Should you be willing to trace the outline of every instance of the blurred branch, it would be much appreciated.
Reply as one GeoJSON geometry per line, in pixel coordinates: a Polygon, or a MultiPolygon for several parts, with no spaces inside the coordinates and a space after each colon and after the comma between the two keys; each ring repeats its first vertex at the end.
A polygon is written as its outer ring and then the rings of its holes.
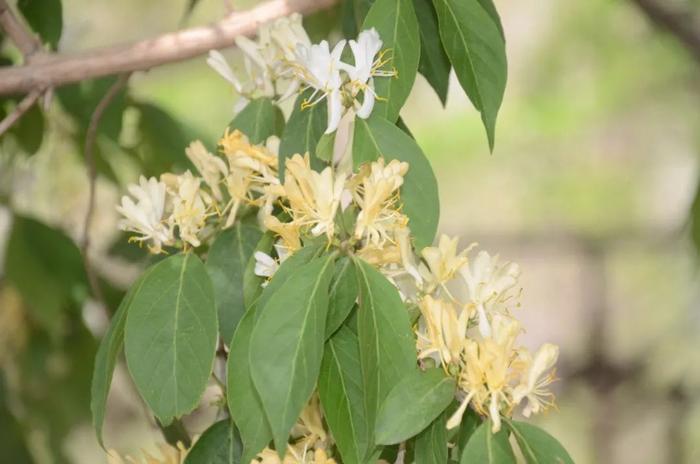
{"type": "Polygon", "coordinates": [[[15,124],[37,101],[41,96],[43,92],[41,89],[37,89],[25,96],[9,115],[0,121],[0,137],[15,124]]]}
{"type": "Polygon", "coordinates": [[[692,10],[689,6],[683,9],[679,6],[669,5],[668,0],[631,0],[647,17],[651,22],[670,33],[679,41],[683,44],[690,54],[700,63],[700,26],[692,10]]]}
{"type": "Polygon", "coordinates": [[[339,0],[272,0],[245,11],[234,11],[218,22],[208,26],[192,28],[129,44],[120,45],[70,54],[48,54],[40,60],[23,66],[0,69],[0,95],[33,91],[38,88],[48,88],[86,79],[146,69],[165,64],[185,60],[205,53],[212,49],[224,48],[233,45],[235,37],[243,35],[253,35],[260,24],[294,13],[307,14],[333,6],[339,0]]]}
{"type": "Polygon", "coordinates": [[[5,0],[0,0],[0,26],[6,34],[15,44],[25,58],[25,61],[38,50],[40,50],[42,46],[38,38],[27,29],[17,18],[6,2],[5,0]]]}
{"type": "Polygon", "coordinates": [[[85,216],[81,249],[83,257],[85,270],[87,275],[90,286],[94,295],[100,302],[104,304],[104,300],[97,277],[94,272],[91,265],[88,253],[90,244],[90,229],[95,205],[96,179],[97,174],[94,151],[99,124],[104,112],[113,100],[126,85],[131,74],[130,72],[121,75],[107,91],[95,108],[90,119],[86,134],[84,149],[87,168],[88,172],[89,188],[88,208],[85,216]]]}

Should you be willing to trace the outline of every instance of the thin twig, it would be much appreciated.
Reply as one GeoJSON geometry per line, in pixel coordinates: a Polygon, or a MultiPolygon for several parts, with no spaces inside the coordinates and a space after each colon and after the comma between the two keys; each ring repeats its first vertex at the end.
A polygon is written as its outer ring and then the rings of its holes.
{"type": "Polygon", "coordinates": [[[647,17],[652,22],[672,34],[687,50],[692,55],[694,59],[700,63],[700,26],[689,8],[683,9],[676,6],[670,5],[668,1],[648,0],[631,0],[647,17]]]}
{"type": "Polygon", "coordinates": [[[38,38],[33,34],[20,22],[6,2],[5,0],[0,0],[0,25],[8,37],[13,41],[24,57],[25,61],[37,51],[41,49],[42,45],[38,38]]]}
{"type": "Polygon", "coordinates": [[[88,205],[84,222],[81,248],[88,281],[94,295],[100,302],[104,303],[104,298],[97,277],[94,272],[91,265],[89,256],[90,236],[90,228],[94,212],[96,188],[96,181],[97,173],[94,153],[94,149],[100,121],[105,111],[113,100],[124,87],[127,83],[131,73],[126,73],[121,75],[107,91],[95,108],[91,116],[87,130],[85,140],[84,150],[89,182],[89,192],[88,205]]]}
{"type": "Polygon", "coordinates": [[[37,101],[44,92],[40,89],[36,89],[24,97],[11,113],[6,116],[0,123],[0,137],[16,123],[37,101]]]}
{"type": "Polygon", "coordinates": [[[210,50],[232,46],[238,36],[255,34],[259,25],[296,12],[306,14],[328,8],[335,4],[340,0],[271,0],[245,11],[234,11],[218,22],[208,26],[192,28],[129,44],[115,46],[70,54],[48,54],[41,59],[23,66],[0,69],[0,95],[27,92],[39,87],[49,88],[96,77],[148,69],[168,63],[186,60],[206,53],[210,50]]]}

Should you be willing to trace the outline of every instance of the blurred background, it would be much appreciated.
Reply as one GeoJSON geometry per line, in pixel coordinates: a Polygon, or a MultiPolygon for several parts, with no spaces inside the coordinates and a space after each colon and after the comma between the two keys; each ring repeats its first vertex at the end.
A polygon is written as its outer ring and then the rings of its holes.
{"type": "MultiPolygon", "coordinates": [[[[496,0],[508,39],[509,81],[498,125],[495,153],[489,153],[481,121],[456,81],[452,82],[446,109],[420,75],[402,116],[433,164],[440,184],[442,232],[461,236],[463,247],[473,241],[522,266],[524,344],[534,348],[547,340],[561,345],[557,407],[536,421],[563,442],[577,463],[700,463],[700,324],[697,253],[693,241],[693,213],[700,155],[700,52],[664,28],[664,19],[643,8],[647,0],[520,1],[496,0]]],[[[114,117],[106,114],[97,143],[97,192],[90,251],[108,308],[91,301],[80,254],[89,186],[82,149],[87,120],[109,82],[92,82],[62,88],[43,118],[38,110],[0,142],[0,462],[21,462],[23,442],[36,463],[96,463],[105,460],[90,425],[89,384],[96,345],[119,298],[147,259],[116,230],[116,204],[125,186],[141,173],[160,174],[165,160],[183,160],[186,141],[199,137],[212,149],[231,117],[235,96],[229,86],[201,58],[132,75],[128,92],[118,97],[114,117]]],[[[64,28],[58,50],[75,51],[148,37],[186,25],[210,23],[225,14],[225,1],[201,0],[187,19],[182,19],[190,0],[107,1],[63,0],[64,28]]],[[[104,434],[107,445],[128,454],[162,440],[120,365],[115,376],[104,434]]],[[[681,14],[670,18],[700,33],[698,0],[659,0],[659,4],[681,14]]],[[[199,432],[209,412],[205,408],[187,425],[199,432]]],[[[253,1],[233,1],[235,8],[249,7],[253,1]]],[[[6,43],[1,50],[11,59],[14,52],[6,43]]],[[[329,24],[333,11],[316,22],[329,24]]],[[[236,51],[226,53],[236,63],[236,51]]]]}

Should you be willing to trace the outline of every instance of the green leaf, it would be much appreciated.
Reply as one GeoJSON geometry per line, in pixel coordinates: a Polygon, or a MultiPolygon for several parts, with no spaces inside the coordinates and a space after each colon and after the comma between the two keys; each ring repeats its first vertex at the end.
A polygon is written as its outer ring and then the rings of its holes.
{"type": "Polygon", "coordinates": [[[483,9],[487,12],[499,30],[501,37],[505,40],[505,36],[501,20],[496,8],[492,0],[478,0],[483,9]]]}
{"type": "Polygon", "coordinates": [[[397,71],[397,75],[393,77],[374,77],[376,93],[379,97],[372,112],[383,116],[394,123],[399,115],[400,110],[411,92],[418,68],[420,56],[420,38],[418,22],[412,0],[376,0],[372,5],[364,21],[362,30],[376,28],[383,43],[383,49],[390,49],[392,58],[390,65],[397,71]]]}
{"type": "Polygon", "coordinates": [[[461,453],[466,447],[467,443],[482,421],[479,415],[471,408],[467,408],[467,410],[464,414],[457,434],[457,445],[461,453]]]}
{"type": "Polygon", "coordinates": [[[260,295],[262,291],[262,284],[265,280],[264,277],[256,275],[254,271],[256,262],[254,257],[254,253],[259,251],[270,255],[276,237],[269,231],[262,235],[255,248],[253,255],[250,256],[245,269],[243,277],[243,297],[245,308],[250,308],[251,306],[260,295]]]}
{"type": "MultiPolygon", "coordinates": [[[[85,136],[90,120],[95,109],[108,90],[116,81],[117,77],[106,77],[87,80],[57,88],[55,92],[64,110],[74,117],[79,126],[79,143],[82,151],[85,136]]],[[[122,116],[126,106],[126,89],[122,89],[112,100],[103,113],[99,125],[99,133],[116,142],[119,138],[122,126],[122,116]]]]}
{"type": "Polygon", "coordinates": [[[333,155],[336,133],[336,132],[329,134],[325,134],[320,138],[318,143],[316,147],[316,156],[321,160],[325,162],[330,163],[333,159],[333,155]]]}
{"type": "Polygon", "coordinates": [[[561,464],[573,464],[573,460],[563,446],[553,437],[550,434],[538,427],[524,422],[514,421],[506,421],[507,424],[513,434],[524,457],[528,464],[548,464],[552,463],[561,464]]]}
{"type": "Polygon", "coordinates": [[[461,456],[460,464],[471,464],[475,463],[484,464],[515,464],[516,462],[512,449],[510,445],[506,428],[503,428],[498,432],[494,434],[491,430],[492,425],[490,420],[486,420],[478,427],[469,440],[461,456]]]}
{"type": "Polygon", "coordinates": [[[206,430],[189,451],[185,459],[184,464],[241,464],[242,445],[236,429],[231,420],[222,420],[215,423],[206,430]]]}
{"type": "Polygon", "coordinates": [[[245,312],[243,278],[246,266],[253,255],[255,248],[262,236],[262,232],[256,227],[238,221],[234,225],[217,236],[208,253],[206,264],[213,285],[219,321],[219,330],[223,340],[228,344],[232,338],[236,326],[245,312]]]}
{"type": "Polygon", "coordinates": [[[397,444],[414,436],[423,430],[444,411],[453,400],[456,386],[455,380],[446,376],[441,368],[433,368],[424,372],[418,371],[413,371],[394,386],[384,401],[378,414],[376,426],[376,442],[385,445],[397,444]]]}
{"type": "Polygon", "coordinates": [[[131,287],[124,297],[112,319],[109,327],[101,341],[95,359],[91,387],[91,402],[92,422],[100,445],[104,447],[102,435],[102,429],[105,413],[107,400],[118,355],[122,349],[124,341],[124,330],[128,309],[135,295],[139,293],[148,271],[131,286],[131,287]]]}
{"type": "Polygon", "coordinates": [[[63,232],[31,218],[15,214],[7,244],[4,267],[5,277],[20,293],[30,312],[31,317],[52,335],[59,335],[64,317],[64,310],[70,307],[80,305],[88,293],[88,285],[80,251],[74,242],[63,232]]]}
{"type": "MultiPolygon", "coordinates": [[[[408,319],[408,314],[396,288],[377,270],[364,261],[356,259],[355,264],[359,283],[360,297],[358,316],[358,335],[360,346],[360,359],[365,412],[368,424],[375,424],[380,406],[394,386],[416,369],[415,341],[408,319]]],[[[370,428],[368,442],[374,444],[374,431],[370,428]]]]}
{"type": "Polygon", "coordinates": [[[359,342],[356,335],[347,327],[342,327],[327,341],[318,382],[319,397],[325,413],[325,418],[341,455],[343,464],[365,464],[365,456],[368,450],[368,427],[363,407],[362,376],[359,358],[359,342]]]}
{"type": "Polygon", "coordinates": [[[356,119],[353,147],[353,161],[356,167],[365,162],[375,160],[379,155],[387,160],[396,159],[409,163],[409,169],[400,192],[403,208],[402,212],[408,216],[410,229],[415,238],[415,246],[419,250],[426,246],[431,245],[436,234],[439,218],[439,202],[437,182],[429,162],[416,142],[395,125],[379,117],[372,117],[367,120],[356,119]]]}
{"type": "Polygon", "coordinates": [[[125,351],[128,368],[140,394],[161,422],[165,425],[191,411],[196,407],[207,384],[213,365],[218,333],[213,287],[204,265],[195,254],[190,253],[171,256],[154,265],[142,283],[140,291],[132,299],[127,316],[125,330],[125,351]]]}
{"type": "Polygon", "coordinates": [[[459,81],[481,116],[486,129],[489,145],[492,151],[495,141],[495,128],[497,115],[502,101],[507,79],[507,64],[505,50],[505,42],[500,30],[489,12],[484,9],[480,0],[433,0],[438,16],[441,36],[443,45],[455,70],[459,81]]]}
{"type": "Polygon", "coordinates": [[[251,334],[256,322],[259,308],[253,305],[245,314],[239,323],[231,343],[227,366],[227,400],[230,413],[240,432],[243,445],[243,457],[241,462],[248,463],[272,440],[272,433],[264,412],[260,398],[255,388],[251,377],[249,359],[251,334]]]}
{"type": "Polygon", "coordinates": [[[16,137],[19,144],[23,151],[30,155],[35,154],[41,146],[43,139],[45,126],[44,121],[44,117],[39,105],[35,104],[23,115],[11,130],[11,133],[16,137]]]}
{"type": "Polygon", "coordinates": [[[316,155],[316,148],[327,127],[327,106],[324,100],[308,108],[302,108],[302,103],[312,96],[312,89],[308,89],[297,97],[293,109],[281,138],[279,150],[279,178],[284,183],[285,165],[286,159],[291,157],[295,154],[302,154],[309,153],[311,157],[312,167],[317,170],[324,165],[316,155]]]}
{"type": "Polygon", "coordinates": [[[414,451],[415,453],[415,462],[423,464],[446,464],[448,460],[448,444],[446,424],[447,418],[447,412],[445,411],[436,418],[427,429],[423,430],[416,438],[414,451]]]}
{"type": "Polygon", "coordinates": [[[284,454],[290,430],[309,399],[315,387],[322,359],[328,301],[328,290],[333,270],[334,256],[330,255],[317,258],[298,268],[265,302],[258,320],[251,335],[250,362],[251,375],[271,427],[276,448],[280,454],[284,454]]]}
{"type": "Polygon", "coordinates": [[[342,8],[342,28],[344,37],[348,39],[356,39],[360,31],[365,18],[371,6],[375,0],[344,0],[342,8]]]}
{"type": "Polygon", "coordinates": [[[237,129],[246,135],[252,144],[262,144],[272,135],[281,136],[284,126],[284,117],[279,107],[274,104],[270,98],[257,98],[248,103],[242,111],[236,115],[229,125],[230,130],[237,129]]]}
{"type": "Polygon", "coordinates": [[[437,14],[431,0],[413,0],[420,28],[421,48],[421,53],[419,65],[419,71],[425,77],[440,99],[444,106],[447,100],[451,65],[440,40],[437,14]]]}
{"type": "Polygon", "coordinates": [[[194,137],[184,126],[166,111],[160,107],[153,104],[139,102],[135,106],[140,111],[139,127],[141,135],[141,141],[136,148],[141,160],[144,176],[158,176],[164,172],[175,170],[194,169],[185,153],[185,149],[194,137]]]}
{"type": "Polygon", "coordinates": [[[334,275],[329,292],[329,305],[326,326],[326,338],[330,337],[333,333],[337,331],[349,315],[355,303],[358,293],[358,288],[355,268],[350,258],[343,257],[336,262],[334,275]]]}
{"type": "Polygon", "coordinates": [[[17,3],[18,8],[33,30],[41,37],[42,41],[49,44],[53,50],[56,50],[62,32],[63,20],[61,0],[19,0],[17,3]]]}

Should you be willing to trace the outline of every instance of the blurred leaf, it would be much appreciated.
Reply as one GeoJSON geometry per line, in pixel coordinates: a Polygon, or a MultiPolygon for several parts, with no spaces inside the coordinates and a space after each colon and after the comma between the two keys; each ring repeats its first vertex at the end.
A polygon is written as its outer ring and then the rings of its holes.
{"type": "Polygon", "coordinates": [[[419,70],[427,80],[445,106],[447,99],[451,65],[440,39],[437,14],[433,5],[432,0],[413,0],[417,17],[419,22],[421,43],[421,53],[419,65],[419,70]]]}
{"type": "Polygon", "coordinates": [[[409,226],[415,238],[415,246],[419,250],[426,246],[431,245],[435,236],[439,219],[439,200],[437,182],[429,162],[416,142],[395,125],[375,115],[366,120],[356,118],[353,147],[353,162],[356,167],[365,162],[374,160],[380,155],[387,160],[397,159],[409,163],[409,168],[400,191],[400,197],[403,204],[403,213],[409,217],[409,226]]]}
{"type": "Polygon", "coordinates": [[[19,144],[23,151],[30,155],[35,154],[41,146],[43,139],[45,126],[44,121],[44,117],[39,104],[34,104],[17,122],[9,131],[16,137],[19,144]]]}
{"type": "Polygon", "coordinates": [[[17,5],[20,11],[34,31],[39,34],[43,42],[50,44],[52,49],[56,50],[61,36],[63,24],[62,5],[61,0],[18,0],[17,5]]]}
{"type": "Polygon", "coordinates": [[[201,436],[189,451],[183,464],[241,464],[242,445],[236,429],[231,420],[221,420],[208,428],[201,436]]]}
{"type": "MultiPolygon", "coordinates": [[[[82,81],[78,83],[60,87],[55,90],[57,96],[62,106],[70,115],[74,117],[79,126],[79,131],[77,143],[82,153],[86,133],[91,118],[97,106],[112,85],[116,82],[117,78],[113,76],[82,81]]],[[[99,123],[99,134],[104,135],[117,143],[122,127],[122,116],[126,106],[126,88],[117,94],[103,113],[99,123]]]]}
{"type": "Polygon", "coordinates": [[[344,0],[342,7],[342,14],[341,23],[344,36],[348,39],[356,39],[369,9],[375,0],[344,0]]]}
{"type": "Polygon", "coordinates": [[[91,386],[91,402],[92,422],[100,445],[104,447],[102,433],[102,429],[107,401],[112,379],[118,356],[122,349],[124,340],[124,328],[128,309],[135,295],[139,293],[147,274],[146,272],[130,288],[113,317],[108,328],[101,341],[95,358],[91,386]]]}
{"type": "Polygon", "coordinates": [[[398,444],[416,435],[422,431],[442,413],[453,400],[456,387],[456,382],[451,377],[447,377],[441,368],[433,368],[424,372],[416,370],[409,373],[395,385],[383,402],[377,416],[376,433],[376,442],[385,445],[398,444]]]}
{"type": "Polygon", "coordinates": [[[72,304],[82,302],[88,292],[88,287],[81,254],[75,243],[62,232],[38,221],[24,216],[15,215],[7,246],[4,268],[7,280],[17,288],[31,311],[31,315],[50,333],[55,334],[59,331],[63,318],[63,311],[72,304]]]}
{"type": "Polygon", "coordinates": [[[193,12],[196,7],[200,2],[200,0],[187,0],[187,3],[181,19],[181,24],[186,22],[191,16],[193,12]]]}
{"type": "Polygon", "coordinates": [[[262,237],[262,233],[259,228],[238,221],[234,225],[217,236],[208,253],[206,264],[214,289],[219,322],[219,330],[224,341],[228,345],[231,340],[236,327],[245,312],[243,289],[243,278],[246,266],[251,257],[257,244],[262,237]]]}
{"type": "Polygon", "coordinates": [[[376,422],[379,409],[384,400],[397,383],[416,369],[415,343],[405,307],[397,290],[376,268],[357,258],[355,263],[359,284],[358,336],[360,345],[360,362],[362,369],[362,385],[367,422],[370,426],[368,441],[370,447],[375,443],[373,426],[376,422]]]}
{"type": "Polygon", "coordinates": [[[284,455],[290,431],[315,388],[322,360],[326,318],[328,306],[328,291],[335,258],[331,255],[317,258],[295,269],[293,274],[265,301],[251,336],[251,375],[271,427],[276,449],[284,455]]]}
{"type": "Polygon", "coordinates": [[[524,422],[514,421],[508,421],[507,424],[514,436],[522,453],[526,460],[527,464],[547,464],[551,463],[568,464],[573,464],[573,460],[561,444],[553,437],[545,431],[538,427],[524,422]]]}
{"type": "Polygon", "coordinates": [[[285,163],[286,159],[291,157],[295,154],[310,154],[312,167],[317,170],[323,167],[323,163],[318,159],[315,152],[317,146],[327,127],[327,106],[324,100],[304,110],[301,105],[311,97],[313,89],[308,89],[297,97],[293,109],[286,126],[280,142],[279,153],[279,178],[284,183],[285,163]]]}
{"type": "Polygon", "coordinates": [[[140,143],[137,147],[143,167],[143,174],[147,176],[157,176],[164,172],[176,170],[193,169],[192,165],[186,156],[185,149],[190,142],[190,137],[183,126],[167,112],[155,104],[139,102],[134,105],[140,112],[139,126],[142,138],[140,143]]]}
{"type": "Polygon", "coordinates": [[[396,69],[397,75],[392,77],[375,77],[375,92],[382,99],[378,99],[372,112],[383,116],[392,122],[398,118],[400,110],[408,97],[412,88],[418,68],[420,56],[420,36],[418,22],[412,0],[376,0],[372,5],[363,23],[362,30],[376,28],[383,43],[382,48],[391,50],[391,58],[390,67],[396,69]]]}
{"type": "Polygon", "coordinates": [[[263,144],[270,136],[275,135],[280,136],[284,128],[284,117],[279,107],[273,103],[271,99],[267,98],[259,98],[249,102],[241,112],[236,115],[229,125],[230,130],[237,129],[247,136],[251,144],[263,144]]]}
{"type": "Polygon", "coordinates": [[[334,275],[329,290],[329,304],[326,325],[326,338],[328,338],[336,332],[347,318],[356,302],[358,291],[357,279],[354,266],[350,258],[346,256],[336,260],[334,275]]]}
{"type": "Polygon", "coordinates": [[[478,0],[434,0],[435,6],[438,16],[442,42],[457,75],[459,81],[475,107],[480,112],[487,134],[490,150],[494,148],[496,119],[504,94],[507,76],[507,65],[504,39],[498,26],[478,0]]]}
{"type": "Polygon", "coordinates": [[[475,463],[486,464],[515,464],[516,462],[509,440],[507,429],[504,427],[498,432],[494,434],[491,430],[492,424],[490,420],[486,420],[478,427],[469,440],[461,456],[460,464],[471,464],[475,463]]]}
{"type": "Polygon", "coordinates": [[[312,43],[317,43],[323,40],[327,40],[332,33],[338,29],[341,12],[341,5],[338,4],[330,8],[324,9],[303,17],[303,26],[310,38],[312,43]]]}
{"type": "Polygon", "coordinates": [[[213,287],[204,265],[195,254],[190,253],[170,256],[152,267],[129,305],[125,328],[125,352],[128,367],[138,391],[163,425],[167,425],[173,420],[191,411],[196,407],[207,384],[212,370],[218,333],[213,287]]]}
{"type": "Polygon", "coordinates": [[[446,424],[447,420],[447,412],[445,411],[436,418],[429,427],[421,432],[417,437],[415,441],[415,462],[425,464],[446,464],[448,460],[448,444],[446,424]]]}
{"type": "Polygon", "coordinates": [[[16,464],[32,464],[34,461],[25,442],[25,438],[20,424],[12,414],[8,406],[9,400],[5,386],[4,374],[0,370],[0,432],[0,448],[4,460],[9,463],[16,464]]]}
{"type": "Polygon", "coordinates": [[[341,327],[326,343],[318,384],[319,397],[325,414],[325,418],[341,455],[343,464],[362,464],[366,463],[365,456],[368,450],[368,426],[363,407],[362,375],[359,358],[359,342],[356,335],[347,327],[341,327]]]}

